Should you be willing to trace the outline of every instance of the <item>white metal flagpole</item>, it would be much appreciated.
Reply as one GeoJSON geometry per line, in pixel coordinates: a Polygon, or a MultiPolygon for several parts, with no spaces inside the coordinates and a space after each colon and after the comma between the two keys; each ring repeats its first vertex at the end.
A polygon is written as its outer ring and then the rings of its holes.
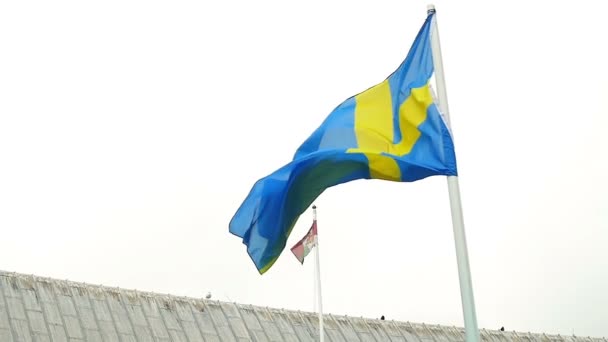
{"type": "Polygon", "coordinates": [[[313,303],[312,308],[313,306],[313,312],[318,310],[317,309],[318,298],[317,295],[318,280],[317,276],[318,274],[316,263],[315,266],[313,268],[313,303]]]}
{"type": "MultiPolygon", "coordinates": [[[[479,330],[477,324],[471,276],[464,226],[464,221],[461,202],[459,185],[457,176],[448,176],[447,180],[455,242],[461,297],[463,309],[466,342],[480,342],[479,330]]],[[[431,42],[436,84],[438,93],[439,107],[445,117],[448,126],[451,130],[445,80],[439,36],[436,11],[434,5],[430,4],[427,8],[428,14],[435,13],[432,25],[431,38],[431,42]]]]}
{"type": "MultiPolygon", "coordinates": [[[[319,327],[319,337],[320,342],[324,341],[323,316],[322,302],[321,287],[320,266],[319,249],[318,230],[317,228],[316,241],[315,251],[316,257],[316,265],[315,270],[316,268],[317,290],[318,307],[319,327]]],[[[317,221],[317,216],[316,205],[312,205],[313,213],[313,219],[315,225],[317,221]]]]}
{"type": "Polygon", "coordinates": [[[318,302],[317,295],[317,283],[318,285],[317,276],[317,269],[316,264],[315,267],[313,269],[313,303],[312,308],[313,306],[313,311],[316,311],[317,309],[317,300],[318,302]]]}

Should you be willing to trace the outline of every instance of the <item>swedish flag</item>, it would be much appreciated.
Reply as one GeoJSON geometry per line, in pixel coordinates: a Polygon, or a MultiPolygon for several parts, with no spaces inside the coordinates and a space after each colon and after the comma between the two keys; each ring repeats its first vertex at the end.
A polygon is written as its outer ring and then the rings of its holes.
{"type": "Polygon", "coordinates": [[[292,161],[271,174],[257,181],[231,221],[229,228],[231,233],[240,237],[259,272],[263,273],[271,267],[284,249],[289,235],[298,218],[315,199],[327,188],[358,179],[377,179],[401,182],[411,182],[435,175],[456,176],[457,172],[455,153],[451,134],[437,108],[429,84],[433,71],[433,63],[430,39],[432,19],[435,13],[430,13],[420,30],[405,60],[386,80],[346,100],[333,110],[325,120],[297,150],[292,161]]]}

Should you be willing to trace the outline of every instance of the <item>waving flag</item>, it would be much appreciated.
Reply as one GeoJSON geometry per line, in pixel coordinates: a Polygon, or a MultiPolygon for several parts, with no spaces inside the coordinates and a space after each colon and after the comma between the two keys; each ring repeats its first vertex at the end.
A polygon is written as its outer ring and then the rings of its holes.
{"type": "Polygon", "coordinates": [[[291,248],[291,251],[300,262],[302,264],[304,263],[304,259],[317,244],[317,224],[316,220],[315,220],[306,235],[291,248]]]}
{"type": "Polygon", "coordinates": [[[257,181],[231,220],[229,230],[233,234],[241,238],[258,271],[262,274],[272,266],[284,249],[288,238],[299,217],[326,188],[358,179],[376,179],[400,182],[411,182],[435,175],[457,175],[456,159],[451,134],[436,106],[428,83],[434,71],[430,41],[430,32],[433,13],[430,13],[412,45],[406,58],[398,68],[384,81],[346,100],[334,109],[324,121],[297,150],[292,161],[271,174],[257,181]]]}

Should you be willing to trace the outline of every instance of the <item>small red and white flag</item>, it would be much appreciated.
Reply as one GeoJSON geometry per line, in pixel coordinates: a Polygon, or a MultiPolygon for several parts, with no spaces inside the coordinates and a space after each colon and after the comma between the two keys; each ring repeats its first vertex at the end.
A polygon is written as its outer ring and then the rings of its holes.
{"type": "Polygon", "coordinates": [[[303,264],[304,259],[317,244],[317,224],[315,219],[312,225],[307,234],[291,248],[291,250],[297,259],[303,264]]]}

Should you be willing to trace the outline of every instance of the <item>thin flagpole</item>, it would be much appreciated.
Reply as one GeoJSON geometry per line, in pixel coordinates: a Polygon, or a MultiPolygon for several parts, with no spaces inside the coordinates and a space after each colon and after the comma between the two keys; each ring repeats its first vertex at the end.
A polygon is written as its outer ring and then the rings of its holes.
{"type": "Polygon", "coordinates": [[[315,267],[313,269],[313,311],[316,311],[317,309],[317,271],[316,264],[315,267]]]}
{"type": "Polygon", "coordinates": [[[316,263],[313,269],[313,312],[316,311],[317,311],[318,295],[318,288],[317,290],[318,285],[317,268],[316,263]]]}
{"type": "MultiPolygon", "coordinates": [[[[448,176],[447,179],[454,235],[462,303],[464,319],[466,342],[480,342],[479,330],[477,324],[472,284],[464,226],[464,221],[461,202],[459,184],[457,176],[448,176]]],[[[432,26],[431,40],[434,69],[439,101],[439,107],[446,119],[447,125],[451,128],[445,80],[436,14],[434,15],[432,26]]],[[[435,13],[435,7],[431,3],[427,8],[428,14],[435,13]]]]}
{"type": "MultiPolygon", "coordinates": [[[[323,316],[321,288],[320,266],[319,249],[318,228],[317,230],[315,251],[316,257],[316,265],[315,270],[316,268],[317,290],[318,307],[319,327],[319,334],[320,342],[324,341],[323,316]]],[[[313,220],[316,225],[317,220],[317,216],[316,205],[313,205],[313,220]]]]}

